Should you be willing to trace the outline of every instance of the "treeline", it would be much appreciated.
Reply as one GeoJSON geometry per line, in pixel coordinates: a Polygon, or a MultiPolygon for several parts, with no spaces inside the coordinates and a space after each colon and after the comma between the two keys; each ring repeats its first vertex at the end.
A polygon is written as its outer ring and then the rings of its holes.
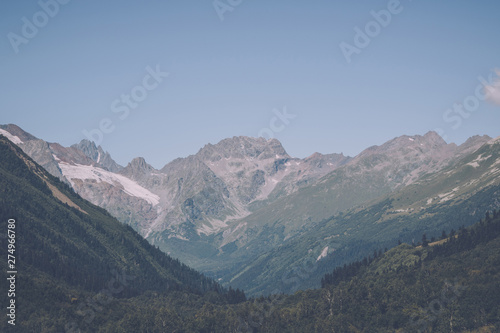
{"type": "MultiPolygon", "coordinates": [[[[471,227],[442,233],[442,244],[430,246],[426,236],[422,236],[422,246],[403,244],[389,250],[378,249],[361,260],[338,267],[324,276],[321,289],[297,292],[293,295],[275,295],[247,300],[243,291],[223,288],[216,282],[183,265],[152,246],[129,227],[118,222],[105,211],[85,201],[50,176],[49,180],[88,214],[83,213],[58,201],[38,176],[31,177],[27,165],[12,154],[13,148],[4,149],[0,140],[0,203],[0,225],[8,218],[17,218],[16,253],[19,263],[18,330],[29,332],[340,332],[460,332],[471,331],[500,332],[500,215],[496,210],[471,227]],[[9,168],[17,169],[14,175],[9,168]]],[[[7,248],[7,239],[0,237],[0,248],[7,248]]],[[[6,321],[1,321],[0,331],[8,332],[6,321]]],[[[1,293],[0,302],[6,305],[7,293],[1,293]]],[[[374,248],[384,247],[384,243],[378,243],[374,248]]],[[[364,246],[364,255],[371,252],[364,246]]]]}
{"type": "Polygon", "coordinates": [[[173,331],[184,332],[404,332],[448,332],[452,326],[454,332],[480,330],[487,332],[497,332],[500,328],[498,312],[500,295],[500,237],[498,229],[500,225],[500,217],[496,212],[470,228],[460,228],[455,234],[451,231],[444,244],[426,247],[403,244],[388,251],[378,250],[364,259],[335,269],[320,290],[299,291],[293,295],[272,295],[268,297],[260,297],[234,305],[222,304],[215,295],[206,294],[201,299],[186,295],[177,300],[163,296],[134,298],[134,307],[126,310],[126,316],[114,324],[101,327],[99,332],[114,332],[118,326],[122,331],[151,332],[173,331]]]}
{"type": "Polygon", "coordinates": [[[383,255],[388,250],[385,248],[383,253],[381,250],[374,250],[373,256],[364,257],[362,260],[357,261],[341,266],[335,268],[332,273],[326,274],[324,276],[321,280],[321,287],[324,288],[327,286],[334,286],[338,285],[342,281],[347,281],[360,273],[364,267],[366,267],[383,255]]]}
{"type": "Polygon", "coordinates": [[[123,271],[138,278],[128,292],[131,296],[146,290],[164,291],[169,290],[185,290],[200,294],[210,291],[227,293],[219,284],[167,255],[151,245],[131,228],[118,222],[105,211],[82,200],[67,186],[33,163],[32,168],[40,168],[50,182],[73,201],[81,206],[87,213],[72,208],[54,198],[49,188],[18,156],[24,154],[18,150],[16,155],[13,150],[18,148],[0,144],[1,161],[0,170],[0,215],[6,223],[7,218],[14,217],[18,222],[17,256],[20,263],[65,281],[67,284],[90,291],[98,291],[105,287],[113,277],[113,271],[123,271]]]}
{"type": "MultiPolygon", "coordinates": [[[[427,255],[425,260],[430,260],[439,255],[448,255],[463,251],[469,250],[480,244],[492,240],[500,235],[500,224],[493,221],[500,216],[500,212],[495,210],[491,213],[487,212],[485,218],[471,227],[467,228],[463,226],[459,228],[458,233],[453,229],[451,229],[448,236],[443,229],[440,239],[445,241],[443,243],[435,245],[427,255]]],[[[337,267],[330,273],[325,274],[321,281],[322,288],[329,286],[336,286],[342,281],[346,281],[359,274],[363,269],[369,265],[387,251],[387,247],[383,250],[374,250],[373,256],[369,256],[357,261],[337,267]]],[[[422,241],[411,245],[414,247],[428,247],[430,242],[436,242],[434,236],[429,243],[425,232],[422,236],[422,241]]],[[[401,245],[401,240],[398,244],[401,245]]]]}
{"type": "Polygon", "coordinates": [[[432,247],[432,250],[427,257],[427,260],[431,260],[437,256],[447,256],[458,252],[470,250],[478,245],[486,243],[500,236],[500,211],[494,210],[491,214],[487,211],[485,218],[469,228],[461,227],[457,232],[451,230],[446,242],[432,247]]]}
{"type": "MultiPolygon", "coordinates": [[[[185,293],[194,299],[207,297],[216,300],[218,304],[235,304],[245,301],[246,297],[243,291],[223,288],[220,284],[174,259],[150,244],[129,226],[120,223],[104,210],[82,199],[68,187],[32,161],[17,147],[0,137],[0,228],[7,230],[7,219],[16,219],[16,241],[15,246],[16,268],[19,272],[19,289],[16,294],[21,331],[62,331],[68,321],[81,319],[80,314],[86,319],[97,317],[104,312],[109,299],[126,300],[151,292],[167,296],[174,293],[185,293]],[[44,181],[33,171],[37,172],[84,211],[73,208],[57,199],[44,181]]],[[[7,249],[7,237],[0,237],[0,249],[7,249]]],[[[1,293],[0,300],[7,305],[7,293],[1,293]]],[[[1,321],[0,331],[5,331],[5,321],[1,321]]]]}

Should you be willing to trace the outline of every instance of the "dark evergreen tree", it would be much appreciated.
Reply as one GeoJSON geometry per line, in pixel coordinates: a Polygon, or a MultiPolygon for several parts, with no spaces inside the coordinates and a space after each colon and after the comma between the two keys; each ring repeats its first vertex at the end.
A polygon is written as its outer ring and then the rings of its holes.
{"type": "Polygon", "coordinates": [[[422,236],[422,245],[423,247],[427,247],[429,243],[427,239],[426,233],[425,232],[422,236]]]}

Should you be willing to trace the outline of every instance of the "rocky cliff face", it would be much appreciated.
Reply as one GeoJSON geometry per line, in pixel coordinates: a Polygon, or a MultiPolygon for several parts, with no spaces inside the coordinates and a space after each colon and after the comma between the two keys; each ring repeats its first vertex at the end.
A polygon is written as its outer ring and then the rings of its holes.
{"type": "MultiPolygon", "coordinates": [[[[340,156],[330,156],[330,161],[341,161],[333,170],[295,191],[288,193],[277,200],[270,201],[247,216],[229,222],[224,231],[220,233],[218,246],[222,248],[229,245],[236,249],[230,254],[237,262],[248,257],[256,256],[264,251],[282,244],[289,239],[298,236],[317,223],[356,206],[363,205],[381,196],[386,195],[400,188],[410,185],[425,175],[436,172],[456,162],[466,153],[477,149],[489,140],[487,136],[475,138],[458,147],[454,144],[448,144],[434,132],[430,132],[423,136],[400,136],[381,145],[368,148],[355,157],[346,161],[340,156]]],[[[325,164],[324,156],[316,154],[298,163],[308,162],[308,166],[325,164]]],[[[294,174],[296,182],[299,177],[294,174]]],[[[285,186],[282,181],[281,186],[285,186]]]]}
{"type": "Polygon", "coordinates": [[[124,168],[119,165],[113,160],[108,152],[103,151],[102,147],[96,147],[95,143],[85,139],[78,144],[72,145],[71,148],[73,148],[84,153],[88,157],[97,164],[106,170],[113,172],[118,172],[124,168]]]}
{"type": "Polygon", "coordinates": [[[37,138],[14,125],[0,125],[0,134],[5,135],[51,174],[71,185],[76,192],[89,201],[106,209],[124,223],[127,223],[140,230],[149,226],[145,221],[154,220],[157,216],[156,207],[159,201],[159,197],[141,186],[136,182],[115,172],[124,169],[116,163],[107,152],[103,151],[102,147],[96,147],[94,143],[83,139],[79,144],[68,147],[64,147],[56,143],[50,143],[37,138]]]}
{"type": "Polygon", "coordinates": [[[70,147],[64,147],[56,143],[48,143],[33,136],[14,125],[2,125],[0,133],[8,137],[51,173],[68,183],[84,198],[106,209],[124,223],[131,225],[145,237],[166,251],[198,268],[214,264],[227,253],[238,253],[238,248],[255,254],[281,243],[308,228],[308,224],[320,221],[350,207],[361,204],[397,188],[411,184],[424,175],[440,170],[488,141],[489,137],[473,137],[461,146],[447,143],[433,131],[423,136],[400,136],[380,146],[370,147],[354,158],[338,154],[323,155],[316,153],[304,159],[292,158],[277,139],[239,137],[228,138],[216,144],[208,144],[195,155],[174,160],[158,171],[141,158],[135,158],[125,167],[120,166],[100,147],[86,140],[70,147]]]}
{"type": "Polygon", "coordinates": [[[68,148],[55,143],[48,143],[33,136],[14,125],[3,125],[2,132],[16,138],[17,144],[27,153],[51,173],[69,184],[83,197],[109,211],[121,221],[131,225],[146,237],[155,233],[161,233],[168,238],[199,240],[200,236],[210,236],[226,228],[228,222],[248,216],[256,209],[291,193],[302,187],[312,183],[317,179],[349,161],[349,157],[335,154],[329,155],[315,154],[305,160],[290,157],[277,139],[268,140],[261,138],[235,137],[223,140],[216,144],[208,144],[195,155],[174,160],[158,171],[141,158],[135,158],[125,167],[119,166],[103,148],[86,139],[68,148]]]}
{"type": "MultiPolygon", "coordinates": [[[[273,201],[296,190],[331,171],[350,158],[339,155],[319,155],[314,158],[303,160],[290,157],[277,139],[268,140],[261,138],[235,137],[214,144],[209,144],[202,148],[197,154],[172,161],[158,171],[147,170],[148,177],[138,179],[140,184],[159,194],[162,200],[160,217],[152,223],[146,234],[158,232],[164,235],[166,230],[170,230],[168,237],[186,238],[185,234],[178,234],[179,230],[193,229],[188,234],[210,236],[226,228],[229,221],[248,216],[255,209],[266,202],[273,201]]],[[[126,174],[135,179],[137,171],[126,174]]]]}

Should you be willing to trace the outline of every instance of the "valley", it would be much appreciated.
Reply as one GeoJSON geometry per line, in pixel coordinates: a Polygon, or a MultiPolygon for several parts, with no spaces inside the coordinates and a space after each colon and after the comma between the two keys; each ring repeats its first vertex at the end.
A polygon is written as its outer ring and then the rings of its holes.
{"type": "MultiPolygon", "coordinates": [[[[423,194],[412,199],[428,205],[439,227],[445,228],[438,241],[412,245],[405,243],[375,250],[369,254],[345,264],[331,259],[354,250],[360,255],[367,249],[365,242],[378,247],[398,233],[375,226],[388,224],[394,214],[411,215],[414,211],[406,207],[415,188],[407,187],[387,198],[376,200],[368,208],[358,207],[318,224],[317,234],[310,233],[307,244],[303,236],[280,247],[283,253],[276,251],[273,257],[259,258],[261,265],[247,269],[235,278],[240,279],[249,273],[264,272],[270,259],[289,265],[283,283],[291,286],[284,295],[277,282],[271,296],[248,298],[240,289],[226,288],[167,255],[146,241],[130,227],[121,223],[104,210],[83,199],[67,185],[51,175],[3,135],[0,139],[0,220],[16,221],[16,267],[21,274],[16,282],[16,331],[65,332],[177,332],[324,332],[333,331],[348,332],[371,331],[384,332],[443,331],[451,326],[458,331],[496,332],[500,327],[497,306],[499,291],[500,215],[496,209],[490,211],[487,198],[498,198],[498,189],[489,183],[496,178],[498,142],[491,141],[453,167],[444,168],[444,174],[452,175],[453,199],[441,200],[450,196],[431,196],[442,205],[463,199],[464,188],[475,182],[491,185],[467,197],[470,221],[459,204],[448,210],[429,201],[423,194]],[[310,246],[316,240],[322,252],[296,266],[297,258],[283,262],[288,257],[310,246]],[[305,281],[323,272],[320,284],[313,289],[301,290],[305,281]],[[463,222],[472,226],[445,229],[463,222]],[[368,227],[362,232],[352,232],[361,224],[368,227]],[[477,212],[484,209],[488,212],[482,218],[477,212]],[[367,215],[379,218],[370,224],[367,215]],[[356,242],[346,236],[353,234],[360,241],[356,242]],[[470,177],[456,184],[465,174],[470,177]]],[[[442,186],[448,179],[437,172],[411,185],[416,187],[431,183],[442,186]]],[[[428,231],[434,228],[429,218],[422,227],[429,237],[437,238],[428,231]]],[[[1,320],[0,329],[6,332],[14,331],[12,324],[1,320]]],[[[262,288],[260,281],[268,280],[256,275],[256,288],[262,288]]],[[[1,237],[0,246],[6,247],[8,239],[1,237]]],[[[8,293],[2,293],[1,302],[7,301],[8,293]]]]}
{"type": "Polygon", "coordinates": [[[196,155],[177,159],[156,170],[142,158],[134,158],[125,168],[113,161],[110,154],[86,140],[69,148],[38,139],[14,125],[1,125],[1,131],[53,175],[69,185],[84,198],[107,210],[121,222],[131,226],[152,244],[173,257],[215,279],[223,285],[239,288],[251,295],[266,295],[276,291],[289,293],[299,289],[318,287],[321,277],[333,267],[354,261],[380,248],[394,246],[398,241],[413,242],[424,232],[435,236],[443,230],[473,223],[477,216],[498,208],[499,164],[498,141],[486,136],[472,137],[460,146],[448,144],[434,132],[419,136],[400,136],[380,146],[369,147],[354,158],[338,154],[323,155],[316,153],[303,160],[289,156],[279,141],[244,137],[236,137],[203,147],[196,155]],[[296,267],[296,273],[290,273],[290,267],[296,267]],[[457,216],[451,223],[449,216],[457,216]]]}

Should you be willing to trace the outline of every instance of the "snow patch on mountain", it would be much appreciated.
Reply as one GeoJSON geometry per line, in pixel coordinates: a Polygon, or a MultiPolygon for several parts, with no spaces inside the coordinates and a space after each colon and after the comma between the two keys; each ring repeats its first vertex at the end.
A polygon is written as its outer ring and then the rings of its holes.
{"type": "Polygon", "coordinates": [[[478,168],[480,166],[479,163],[474,161],[475,162],[471,162],[466,165],[468,165],[473,166],[471,167],[478,168]]]}
{"type": "Polygon", "coordinates": [[[0,134],[4,135],[5,136],[12,142],[17,145],[20,144],[24,143],[23,142],[18,136],[13,135],[9,132],[2,129],[0,129],[0,134]]]}
{"type": "Polygon", "coordinates": [[[481,154],[471,162],[467,163],[467,165],[469,165],[475,168],[478,168],[480,166],[480,162],[484,161],[492,157],[492,155],[491,154],[487,156],[483,156],[483,154],[481,154]]]}
{"type": "Polygon", "coordinates": [[[454,198],[456,194],[455,192],[459,192],[457,191],[461,188],[460,187],[456,187],[450,191],[446,193],[437,194],[439,195],[437,196],[441,199],[440,202],[441,203],[448,201],[454,198]]]}
{"type": "Polygon", "coordinates": [[[196,230],[199,235],[204,234],[208,236],[212,234],[214,234],[227,227],[227,224],[223,221],[212,219],[207,219],[208,221],[201,226],[201,227],[196,230]]]}
{"type": "Polygon", "coordinates": [[[59,166],[63,174],[71,183],[74,188],[73,179],[89,180],[95,180],[98,182],[105,182],[118,187],[124,192],[129,195],[143,199],[155,207],[159,202],[159,197],[128,178],[124,176],[110,172],[100,168],[88,165],[74,164],[70,164],[62,161],[59,166]]]}
{"type": "Polygon", "coordinates": [[[318,257],[316,261],[318,261],[327,256],[329,247],[327,245],[322,251],[320,255],[318,257]]]}
{"type": "Polygon", "coordinates": [[[181,235],[177,234],[171,234],[173,235],[169,235],[168,238],[169,239],[174,238],[185,241],[189,241],[189,239],[181,235]]]}

